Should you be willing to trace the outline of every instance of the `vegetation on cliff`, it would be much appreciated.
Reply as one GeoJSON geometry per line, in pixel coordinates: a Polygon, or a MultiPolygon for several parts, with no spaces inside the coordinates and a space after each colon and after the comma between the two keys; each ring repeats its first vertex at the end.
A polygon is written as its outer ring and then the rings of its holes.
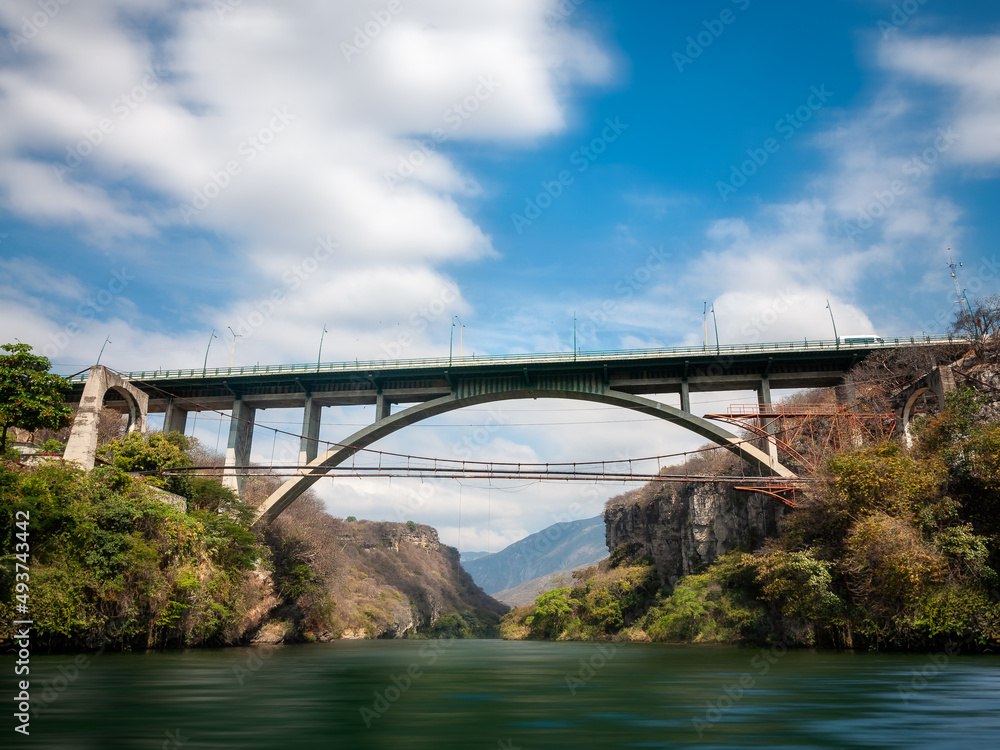
{"type": "MultiPolygon", "coordinates": [[[[9,632],[11,622],[19,618],[16,561],[30,567],[29,594],[23,597],[34,624],[35,642],[50,651],[88,648],[131,649],[220,645],[249,642],[448,634],[457,637],[495,635],[504,606],[486,596],[459,567],[457,552],[438,543],[435,530],[422,525],[344,521],[326,514],[317,498],[304,497],[264,533],[252,528],[253,506],[243,503],[214,476],[156,475],[159,470],[181,466],[218,464],[218,459],[181,434],[122,435],[121,424],[102,433],[119,435],[98,451],[109,463],[88,473],[53,458],[28,467],[8,456],[0,462],[0,543],[6,552],[0,567],[0,618],[9,632]]],[[[271,476],[252,481],[249,502],[261,499],[279,480],[271,476]]],[[[117,424],[119,415],[105,414],[108,424],[117,424]]],[[[50,437],[48,447],[60,447],[50,437]]]]}
{"type": "Polygon", "coordinates": [[[628,545],[621,546],[613,557],[624,559],[617,566],[588,578],[586,590],[580,586],[544,595],[532,606],[509,613],[503,624],[505,637],[612,638],[682,642],[779,642],[790,645],[887,649],[934,649],[960,641],[969,651],[1000,649],[1000,455],[1000,429],[985,398],[964,386],[947,398],[946,409],[919,420],[912,449],[896,441],[883,441],[828,457],[820,485],[787,519],[781,532],[755,549],[741,548],[722,556],[703,571],[685,577],[660,592],[643,613],[632,609],[616,628],[613,620],[601,620],[588,594],[625,570],[631,570],[628,545]],[[570,625],[598,621],[605,627],[586,630],[570,625]]]}

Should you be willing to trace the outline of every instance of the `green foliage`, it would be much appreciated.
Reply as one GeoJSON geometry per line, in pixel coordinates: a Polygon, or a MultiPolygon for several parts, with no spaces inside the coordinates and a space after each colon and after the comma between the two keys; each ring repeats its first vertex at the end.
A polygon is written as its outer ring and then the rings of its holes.
{"type": "Polygon", "coordinates": [[[853,518],[864,513],[883,512],[895,515],[912,513],[919,502],[939,497],[947,478],[947,471],[943,462],[935,456],[919,459],[906,455],[897,443],[883,442],[872,447],[837,456],[828,461],[827,468],[832,475],[832,483],[835,496],[853,518]]]}
{"type": "Polygon", "coordinates": [[[70,425],[73,411],[64,404],[63,393],[71,388],[69,381],[48,371],[51,365],[47,358],[31,354],[32,346],[25,344],[7,344],[0,345],[7,354],[0,357],[0,455],[7,449],[7,435],[10,428],[15,427],[33,431],[42,428],[57,430],[70,425]]]}
{"type": "Polygon", "coordinates": [[[415,531],[416,527],[415,521],[409,520],[406,523],[407,528],[411,531],[415,531]]]}
{"type": "Polygon", "coordinates": [[[634,542],[630,542],[619,545],[616,549],[612,551],[609,560],[610,567],[614,568],[624,564],[630,560],[641,549],[642,545],[634,542]]]}
{"type": "Polygon", "coordinates": [[[53,439],[49,439],[44,442],[41,448],[43,453],[54,454],[63,454],[66,446],[63,442],[53,439]]]}
{"type": "Polygon", "coordinates": [[[356,522],[357,520],[356,516],[350,515],[352,516],[348,516],[345,520],[348,522],[356,522]]]}
{"type": "Polygon", "coordinates": [[[755,569],[757,582],[761,585],[761,599],[780,603],[782,614],[790,619],[800,621],[816,621],[828,625],[844,611],[844,603],[832,589],[834,563],[817,559],[812,550],[791,552],[777,550],[754,556],[748,556],[744,559],[755,569]]]}
{"type": "MultiPolygon", "coordinates": [[[[112,441],[105,446],[104,452],[114,467],[124,472],[152,472],[192,465],[185,451],[189,446],[188,439],[180,433],[154,433],[148,436],[144,436],[137,432],[133,432],[120,439],[112,441]]],[[[153,485],[186,497],[191,494],[190,478],[182,475],[173,475],[165,477],[150,475],[149,483],[153,485]]]]}
{"type": "Polygon", "coordinates": [[[559,588],[543,594],[535,600],[534,614],[527,618],[526,623],[531,627],[532,633],[536,637],[553,639],[557,637],[567,625],[572,609],[569,599],[574,589],[568,588],[559,588]]]}
{"type": "MultiPolygon", "coordinates": [[[[88,473],[52,462],[31,469],[0,466],[0,545],[13,550],[16,512],[22,509],[30,514],[31,540],[31,605],[38,641],[42,648],[61,649],[104,644],[113,649],[125,649],[229,642],[234,637],[248,605],[241,591],[251,578],[256,563],[266,554],[249,527],[250,509],[231,508],[224,516],[199,510],[187,515],[158,500],[143,481],[132,479],[114,467],[100,467],[88,473]]],[[[11,582],[6,576],[0,578],[0,616],[8,623],[14,618],[11,582]]]]}

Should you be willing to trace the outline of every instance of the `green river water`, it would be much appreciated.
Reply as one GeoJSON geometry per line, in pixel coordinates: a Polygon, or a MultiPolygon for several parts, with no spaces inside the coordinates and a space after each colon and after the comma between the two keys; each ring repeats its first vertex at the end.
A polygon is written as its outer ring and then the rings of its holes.
{"type": "MultiPolygon", "coordinates": [[[[1000,748],[1000,656],[842,654],[753,648],[618,644],[479,641],[364,641],[324,644],[155,653],[32,657],[31,692],[40,709],[30,722],[30,738],[14,732],[9,711],[1,748],[185,748],[341,748],[523,750],[546,748],[1000,748]]],[[[0,661],[7,675],[12,674],[11,660],[0,661]]]]}

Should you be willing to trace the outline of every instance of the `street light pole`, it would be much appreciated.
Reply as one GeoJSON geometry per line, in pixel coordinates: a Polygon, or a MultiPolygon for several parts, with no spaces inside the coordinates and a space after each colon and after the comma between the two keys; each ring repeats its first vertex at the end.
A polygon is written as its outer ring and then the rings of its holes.
{"type": "Polygon", "coordinates": [[[317,360],[317,372],[319,371],[321,359],[323,342],[324,340],[325,334],[327,331],[325,324],[324,324],[320,342],[319,346],[319,350],[317,360]]]}
{"type": "Polygon", "coordinates": [[[211,344],[213,339],[217,338],[216,334],[213,328],[206,350],[206,354],[203,366],[203,377],[207,371],[207,361],[211,344]]]}
{"type": "Polygon", "coordinates": [[[837,349],[839,349],[839,344],[840,344],[833,312],[830,304],[828,299],[825,301],[827,302],[826,307],[830,312],[831,320],[833,327],[835,338],[835,344],[837,349]]]}
{"type": "Polygon", "coordinates": [[[99,363],[102,355],[105,348],[108,343],[113,343],[109,341],[111,340],[109,335],[106,340],[102,346],[98,357],[95,366],[100,364],[99,363]]]}
{"type": "Polygon", "coordinates": [[[449,348],[449,367],[452,363],[453,357],[453,343],[455,323],[455,315],[452,316],[451,326],[449,348]]]}
{"type": "Polygon", "coordinates": [[[573,331],[573,344],[574,362],[577,357],[577,318],[574,310],[574,315],[573,322],[574,326],[573,331]]]}
{"type": "Polygon", "coordinates": [[[707,337],[707,318],[708,304],[705,300],[703,308],[704,334],[704,350],[707,351],[708,338],[707,337]]]}
{"type": "Polygon", "coordinates": [[[462,359],[462,347],[464,327],[465,327],[460,318],[456,314],[455,318],[458,320],[460,328],[460,337],[459,358],[460,362],[462,359]]]}
{"type": "Polygon", "coordinates": [[[716,342],[717,354],[721,353],[720,352],[720,346],[716,314],[714,308],[714,301],[711,308],[711,312],[713,316],[714,326],[715,330],[716,342]]]}
{"type": "Polygon", "coordinates": [[[232,326],[227,326],[228,330],[232,333],[233,337],[233,343],[231,356],[230,369],[232,369],[234,360],[236,340],[237,337],[242,337],[242,335],[236,333],[231,327],[232,326]]]}

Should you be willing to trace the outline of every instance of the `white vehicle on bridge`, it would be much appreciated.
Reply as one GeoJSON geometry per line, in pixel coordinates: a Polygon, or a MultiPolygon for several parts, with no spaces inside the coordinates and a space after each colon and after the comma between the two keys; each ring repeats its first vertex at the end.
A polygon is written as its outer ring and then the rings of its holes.
{"type": "Polygon", "coordinates": [[[884,339],[874,334],[852,334],[838,337],[838,342],[843,345],[885,345],[884,339]]]}

